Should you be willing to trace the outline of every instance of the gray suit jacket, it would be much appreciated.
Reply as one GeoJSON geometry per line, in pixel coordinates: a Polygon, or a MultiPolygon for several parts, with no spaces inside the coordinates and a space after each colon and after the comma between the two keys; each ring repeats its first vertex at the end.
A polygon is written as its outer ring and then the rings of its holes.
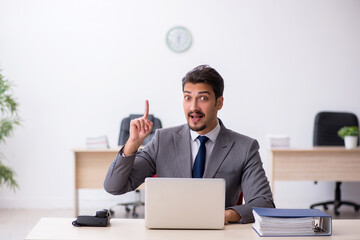
{"type": "MultiPolygon", "coordinates": [[[[275,207],[272,199],[272,195],[268,181],[264,171],[258,150],[259,146],[256,140],[250,138],[227,129],[220,120],[221,129],[215,143],[212,153],[206,163],[204,174],[203,178],[222,178],[226,180],[226,208],[231,208],[237,211],[242,216],[241,223],[246,223],[253,222],[252,207],[275,207]],[[236,205],[238,199],[241,192],[243,192],[245,204],[241,205],[236,205]]],[[[134,190],[144,181],[146,177],[151,177],[156,174],[159,177],[167,177],[192,178],[192,159],[190,145],[191,140],[189,127],[185,124],[180,126],[157,130],[152,140],[142,149],[132,156],[122,157],[121,150],[114,160],[109,168],[104,184],[105,190],[112,194],[122,194],[134,190]]]]}

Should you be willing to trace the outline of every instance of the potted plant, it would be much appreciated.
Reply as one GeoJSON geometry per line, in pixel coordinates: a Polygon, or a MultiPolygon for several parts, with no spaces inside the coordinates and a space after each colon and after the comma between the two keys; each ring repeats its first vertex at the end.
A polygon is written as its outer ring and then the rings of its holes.
{"type": "Polygon", "coordinates": [[[356,126],[344,126],[338,131],[338,135],[343,139],[344,139],[346,149],[352,149],[356,148],[358,141],[359,132],[359,128],[356,126]]]}
{"type": "MultiPolygon", "coordinates": [[[[5,138],[11,136],[15,125],[19,125],[20,120],[17,113],[18,109],[18,104],[12,95],[11,83],[7,80],[3,76],[0,71],[0,144],[5,142],[5,138]]],[[[18,186],[18,185],[14,177],[15,174],[13,170],[5,165],[2,160],[6,157],[0,152],[0,187],[5,185],[14,191],[18,186]]]]}

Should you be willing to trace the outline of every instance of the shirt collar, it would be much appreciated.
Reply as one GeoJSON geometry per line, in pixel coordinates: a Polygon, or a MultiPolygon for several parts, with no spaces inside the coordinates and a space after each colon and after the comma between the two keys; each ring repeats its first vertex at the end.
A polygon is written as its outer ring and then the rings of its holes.
{"type": "MultiPolygon", "coordinates": [[[[217,123],[217,124],[215,128],[206,134],[204,135],[207,136],[212,142],[216,142],[215,141],[219,133],[221,128],[218,120],[217,123]]],[[[197,133],[197,132],[190,129],[191,138],[194,142],[196,139],[200,134],[197,133]]]]}

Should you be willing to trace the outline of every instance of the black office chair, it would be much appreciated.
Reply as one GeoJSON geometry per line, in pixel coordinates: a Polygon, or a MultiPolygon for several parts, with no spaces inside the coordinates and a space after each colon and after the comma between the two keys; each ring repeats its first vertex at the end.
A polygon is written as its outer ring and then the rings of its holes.
{"type": "MultiPolygon", "coordinates": [[[[118,144],[119,146],[124,145],[129,137],[130,121],[136,118],[142,117],[144,115],[138,114],[130,114],[130,116],[123,119],[120,126],[120,131],[119,135],[118,144]]],[[[130,206],[132,206],[133,207],[132,212],[132,216],[137,219],[138,215],[139,214],[135,211],[138,206],[142,206],[145,204],[144,203],[141,199],[140,190],[136,188],[135,192],[136,196],[136,200],[134,202],[122,203],[116,205],[119,206],[117,205],[125,206],[126,212],[130,212],[131,211],[130,206]]],[[[148,115],[148,119],[153,122],[153,128],[151,133],[144,140],[142,144],[142,145],[146,145],[151,139],[154,136],[156,129],[162,128],[162,124],[160,119],[156,118],[152,115],[148,115]]],[[[114,214],[113,207],[112,209],[111,207],[110,211],[113,216],[114,214]]]]}
{"type": "MultiPolygon", "coordinates": [[[[313,141],[313,146],[344,146],[344,140],[340,138],[337,134],[339,129],[345,126],[358,126],[358,120],[356,115],[352,113],[342,112],[319,112],[315,118],[314,130],[313,141]]],[[[336,182],[335,195],[335,200],[331,201],[322,202],[310,205],[310,208],[314,208],[316,206],[323,206],[326,211],[328,209],[327,205],[334,204],[334,211],[335,215],[340,215],[338,210],[341,205],[349,205],[354,207],[355,211],[359,211],[360,205],[352,202],[346,201],[341,201],[341,192],[340,188],[341,182],[336,182]]],[[[338,160],[341,161],[341,159],[338,160]]]]}

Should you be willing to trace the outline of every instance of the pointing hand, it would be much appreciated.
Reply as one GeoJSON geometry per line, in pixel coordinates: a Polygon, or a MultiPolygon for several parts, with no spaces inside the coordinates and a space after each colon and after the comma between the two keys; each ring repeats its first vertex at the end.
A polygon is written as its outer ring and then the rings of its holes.
{"type": "Polygon", "coordinates": [[[149,109],[149,103],[147,99],[145,102],[145,109],[144,114],[142,117],[131,120],[130,125],[130,133],[129,138],[125,146],[123,151],[126,156],[136,153],[136,152],[141,145],[144,140],[151,132],[153,127],[153,123],[149,119],[148,121],[149,109]]]}

